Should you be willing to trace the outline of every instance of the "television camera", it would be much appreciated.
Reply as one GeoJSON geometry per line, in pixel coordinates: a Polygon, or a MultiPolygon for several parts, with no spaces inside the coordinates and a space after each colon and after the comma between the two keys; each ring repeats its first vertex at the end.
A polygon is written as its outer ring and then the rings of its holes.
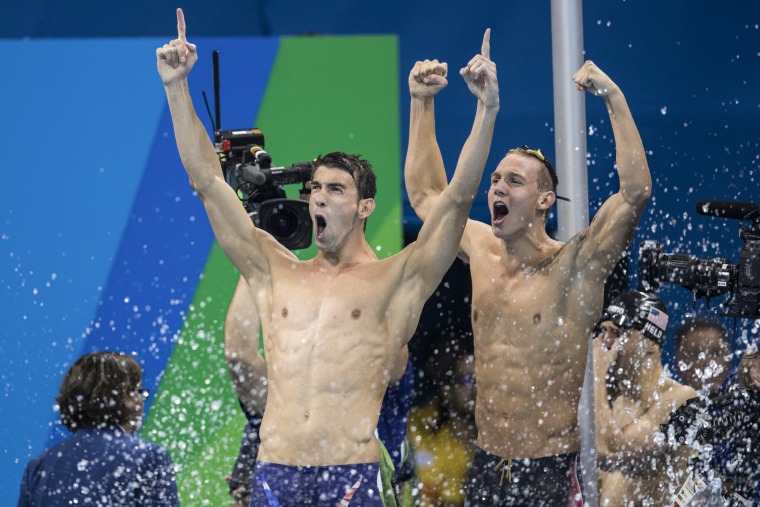
{"type": "Polygon", "coordinates": [[[309,162],[298,163],[288,167],[272,167],[272,158],[264,149],[264,136],[261,130],[255,128],[242,130],[216,130],[215,135],[215,145],[226,181],[235,191],[255,225],[271,234],[288,249],[293,250],[307,248],[311,243],[313,227],[307,201],[287,198],[283,185],[294,184],[304,184],[311,179],[313,164],[309,162]]]}
{"type": "MultiPolygon", "coordinates": [[[[215,50],[212,54],[214,79],[215,119],[212,115],[204,91],[203,96],[214,130],[214,143],[226,181],[236,192],[253,222],[255,226],[269,233],[279,242],[291,251],[310,247],[313,227],[306,200],[287,198],[283,185],[305,183],[311,179],[313,164],[309,162],[298,163],[288,167],[272,167],[272,158],[264,149],[265,143],[264,136],[260,129],[221,130],[221,119],[219,73],[219,52],[215,50]]],[[[305,185],[301,193],[306,191],[305,185]]]]}
{"type": "Polygon", "coordinates": [[[703,259],[687,254],[672,254],[664,253],[660,243],[654,240],[648,240],[641,243],[638,271],[639,290],[650,292],[657,290],[662,283],[677,284],[693,292],[695,299],[706,297],[708,304],[711,297],[729,294],[725,304],[721,305],[725,310],[724,316],[747,318],[760,318],[760,208],[751,202],[698,201],[696,208],[697,213],[702,215],[750,221],[750,226],[740,227],[739,236],[745,243],[741,251],[739,261],[736,265],[724,258],[703,259]]]}

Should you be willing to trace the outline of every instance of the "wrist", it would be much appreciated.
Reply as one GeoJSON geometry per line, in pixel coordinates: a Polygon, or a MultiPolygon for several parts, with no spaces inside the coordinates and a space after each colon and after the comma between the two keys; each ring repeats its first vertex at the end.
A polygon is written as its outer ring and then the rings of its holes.
{"type": "Polygon", "coordinates": [[[478,107],[482,109],[486,112],[490,112],[494,113],[494,114],[498,112],[500,108],[500,104],[498,98],[496,100],[492,100],[488,102],[478,101],[478,107]]]}
{"type": "Polygon", "coordinates": [[[423,95],[411,94],[411,98],[412,102],[418,103],[426,105],[432,104],[434,101],[434,96],[427,95],[423,95]]]}
{"type": "Polygon", "coordinates": [[[173,79],[167,82],[164,82],[164,86],[167,93],[179,92],[183,92],[188,90],[188,86],[186,76],[181,77],[173,79]]]}

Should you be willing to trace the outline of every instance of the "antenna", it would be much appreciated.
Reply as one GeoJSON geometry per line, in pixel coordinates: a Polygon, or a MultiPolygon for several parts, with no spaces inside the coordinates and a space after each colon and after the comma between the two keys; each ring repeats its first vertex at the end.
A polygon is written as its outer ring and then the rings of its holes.
{"type": "Polygon", "coordinates": [[[221,130],[220,100],[220,96],[219,65],[219,50],[214,50],[212,54],[213,56],[214,89],[215,109],[216,121],[215,130],[221,130]]]}
{"type": "MultiPolygon", "coordinates": [[[[202,94],[206,108],[210,118],[212,127],[212,131],[214,128],[214,121],[208,102],[205,91],[201,91],[202,94]]],[[[215,142],[217,141],[216,138],[216,131],[215,134],[215,142]]]]}

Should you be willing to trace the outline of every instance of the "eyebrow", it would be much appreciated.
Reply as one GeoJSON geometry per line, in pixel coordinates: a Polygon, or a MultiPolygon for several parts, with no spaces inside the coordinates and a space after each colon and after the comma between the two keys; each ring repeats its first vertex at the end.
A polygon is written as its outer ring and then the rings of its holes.
{"type": "Polygon", "coordinates": [[[343,183],[337,182],[324,182],[324,183],[317,180],[313,180],[311,181],[312,185],[327,186],[336,188],[340,188],[344,189],[348,187],[343,183]]]}
{"type": "Polygon", "coordinates": [[[526,176],[520,173],[516,172],[512,170],[507,170],[502,173],[498,173],[497,171],[494,171],[491,176],[491,178],[498,175],[501,178],[516,177],[522,179],[526,179],[526,176]]]}

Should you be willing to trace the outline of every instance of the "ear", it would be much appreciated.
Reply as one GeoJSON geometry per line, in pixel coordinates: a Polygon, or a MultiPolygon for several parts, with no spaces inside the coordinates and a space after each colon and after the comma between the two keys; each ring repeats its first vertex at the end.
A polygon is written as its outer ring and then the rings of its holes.
{"type": "Polygon", "coordinates": [[[647,354],[654,356],[661,356],[661,348],[658,344],[653,341],[646,338],[642,335],[642,337],[647,345],[647,354]]]}
{"type": "Polygon", "coordinates": [[[371,198],[366,198],[368,199],[363,199],[359,201],[359,208],[358,210],[359,218],[364,219],[371,215],[375,208],[375,201],[371,198]]]}
{"type": "Polygon", "coordinates": [[[551,191],[548,191],[540,193],[538,204],[538,209],[542,211],[546,210],[551,208],[556,200],[556,194],[551,191]]]}

